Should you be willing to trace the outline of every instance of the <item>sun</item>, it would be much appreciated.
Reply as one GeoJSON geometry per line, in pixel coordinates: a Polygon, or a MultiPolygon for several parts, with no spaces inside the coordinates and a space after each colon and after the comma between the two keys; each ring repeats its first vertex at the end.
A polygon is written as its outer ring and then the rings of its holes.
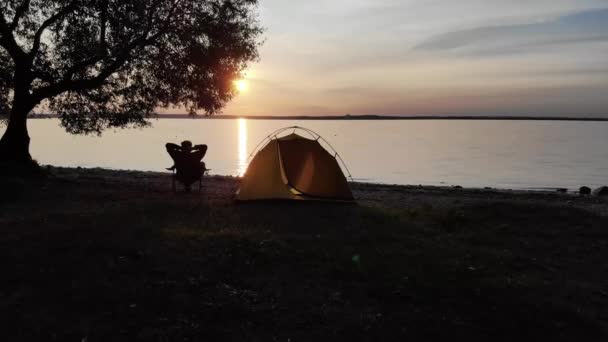
{"type": "Polygon", "coordinates": [[[248,83],[246,80],[242,79],[238,80],[235,80],[234,83],[235,87],[238,92],[244,92],[248,90],[248,83]]]}

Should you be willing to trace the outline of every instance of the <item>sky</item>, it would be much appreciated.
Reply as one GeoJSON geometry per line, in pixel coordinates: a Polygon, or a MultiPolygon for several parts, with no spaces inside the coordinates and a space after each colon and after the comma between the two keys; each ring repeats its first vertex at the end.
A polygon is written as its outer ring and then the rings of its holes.
{"type": "Polygon", "coordinates": [[[260,61],[247,70],[247,88],[222,113],[236,115],[360,115],[510,115],[608,117],[608,0],[288,0],[260,0],[259,17],[262,25],[266,28],[264,45],[260,48],[260,61]]]}

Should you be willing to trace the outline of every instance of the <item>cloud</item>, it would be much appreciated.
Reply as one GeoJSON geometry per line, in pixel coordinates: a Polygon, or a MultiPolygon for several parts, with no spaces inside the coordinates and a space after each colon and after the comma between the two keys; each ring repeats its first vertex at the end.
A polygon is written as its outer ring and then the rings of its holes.
{"type": "Polygon", "coordinates": [[[600,9],[561,17],[556,20],[539,23],[481,27],[473,29],[450,32],[433,37],[413,48],[417,51],[451,51],[476,54],[491,54],[512,53],[541,48],[545,46],[556,45],[576,44],[590,42],[603,42],[608,41],[608,9],[600,9]]]}
{"type": "Polygon", "coordinates": [[[608,81],[608,0],[354,0],[266,0],[261,3],[262,21],[267,28],[266,43],[261,51],[261,63],[253,66],[256,76],[251,78],[250,91],[237,98],[226,111],[230,113],[268,114],[396,114],[561,115],[606,115],[608,81]]]}

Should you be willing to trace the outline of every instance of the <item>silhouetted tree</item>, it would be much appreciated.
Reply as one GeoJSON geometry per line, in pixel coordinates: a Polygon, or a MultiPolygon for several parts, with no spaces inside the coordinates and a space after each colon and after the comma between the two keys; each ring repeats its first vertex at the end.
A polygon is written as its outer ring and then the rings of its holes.
{"type": "Polygon", "coordinates": [[[0,4],[0,115],[7,124],[5,133],[0,141],[0,161],[30,161],[27,115],[38,106],[48,112],[59,115],[62,124],[70,133],[99,133],[107,127],[144,127],[156,108],[183,106],[193,113],[200,110],[210,114],[216,113],[236,94],[232,81],[240,77],[247,64],[258,58],[259,38],[262,32],[255,15],[257,0],[2,0],[0,4]]]}

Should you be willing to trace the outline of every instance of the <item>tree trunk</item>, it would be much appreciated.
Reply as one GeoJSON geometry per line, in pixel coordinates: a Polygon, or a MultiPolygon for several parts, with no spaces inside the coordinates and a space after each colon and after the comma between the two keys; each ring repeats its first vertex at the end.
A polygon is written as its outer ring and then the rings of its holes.
{"type": "Polygon", "coordinates": [[[0,162],[13,162],[26,164],[32,161],[29,151],[30,139],[27,128],[27,115],[31,109],[30,106],[14,106],[11,111],[8,124],[5,132],[0,141],[0,162]]]}

